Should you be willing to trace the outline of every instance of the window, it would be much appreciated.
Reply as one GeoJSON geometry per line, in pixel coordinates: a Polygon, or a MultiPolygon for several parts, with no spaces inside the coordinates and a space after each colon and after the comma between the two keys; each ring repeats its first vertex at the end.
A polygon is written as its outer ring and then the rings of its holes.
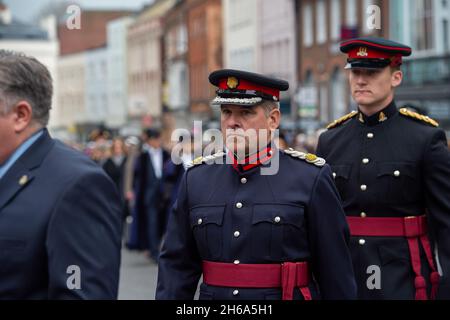
{"type": "Polygon", "coordinates": [[[341,21],[340,0],[332,0],[331,5],[331,39],[334,40],[340,40],[341,26],[341,21]]]}
{"type": "Polygon", "coordinates": [[[313,32],[312,13],[312,9],[311,4],[306,4],[304,5],[303,16],[303,43],[305,47],[310,47],[313,43],[313,32]]]}
{"type": "Polygon", "coordinates": [[[316,17],[317,42],[320,44],[324,43],[327,39],[327,35],[326,33],[327,29],[326,20],[326,13],[325,0],[318,0],[317,4],[316,17]]]}
{"type": "Polygon", "coordinates": [[[433,33],[434,35],[433,24],[433,9],[432,0],[415,0],[414,5],[413,12],[414,10],[413,19],[413,41],[414,47],[418,50],[429,50],[434,48],[433,33]]]}

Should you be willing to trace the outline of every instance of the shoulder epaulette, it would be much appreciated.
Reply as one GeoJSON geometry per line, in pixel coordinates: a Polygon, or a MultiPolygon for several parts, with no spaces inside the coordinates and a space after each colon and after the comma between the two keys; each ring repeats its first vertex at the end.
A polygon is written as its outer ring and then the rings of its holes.
{"type": "Polygon", "coordinates": [[[297,151],[291,148],[284,151],[286,154],[291,156],[292,157],[304,160],[308,163],[313,164],[319,167],[323,167],[326,163],[325,159],[319,157],[314,154],[297,151]]]}
{"type": "Polygon", "coordinates": [[[202,156],[195,159],[190,162],[186,167],[187,169],[196,166],[213,161],[216,159],[221,158],[225,155],[225,152],[222,151],[215,154],[203,157],[202,156]]]}
{"type": "Polygon", "coordinates": [[[357,111],[353,111],[348,114],[330,123],[327,127],[327,129],[331,129],[336,127],[342,124],[348,120],[356,116],[358,113],[357,111]]]}
{"type": "Polygon", "coordinates": [[[427,116],[423,115],[420,114],[407,109],[408,108],[401,108],[399,111],[401,115],[415,119],[426,123],[431,125],[435,127],[438,127],[439,125],[440,124],[436,121],[427,116]]]}

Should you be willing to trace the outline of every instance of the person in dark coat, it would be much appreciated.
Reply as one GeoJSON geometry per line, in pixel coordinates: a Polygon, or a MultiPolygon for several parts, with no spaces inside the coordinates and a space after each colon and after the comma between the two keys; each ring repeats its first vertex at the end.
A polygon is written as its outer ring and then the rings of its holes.
{"type": "Polygon", "coordinates": [[[147,251],[150,257],[155,261],[159,259],[160,244],[162,235],[161,226],[161,219],[163,219],[166,202],[162,197],[163,193],[164,177],[163,175],[164,163],[170,160],[170,155],[161,146],[161,133],[153,128],[145,131],[145,142],[142,153],[138,156],[135,167],[134,182],[133,180],[134,189],[135,205],[132,215],[133,219],[130,237],[127,246],[127,248],[147,251]]]}
{"type": "Polygon", "coordinates": [[[317,153],[326,159],[331,166],[337,187],[341,196],[352,236],[350,246],[358,288],[359,299],[411,299],[450,298],[450,156],[444,131],[438,127],[438,122],[402,106],[399,110],[394,98],[395,88],[401,84],[403,75],[401,71],[402,57],[411,55],[411,47],[380,38],[358,38],[341,43],[341,50],[348,55],[349,80],[353,98],[358,105],[358,109],[330,124],[327,131],[320,136],[317,153]]]}
{"type": "Polygon", "coordinates": [[[125,152],[124,145],[124,141],[120,138],[116,138],[112,141],[111,150],[111,156],[107,158],[103,164],[103,168],[107,174],[113,181],[119,193],[124,204],[123,215],[123,220],[129,215],[128,204],[128,200],[125,196],[124,184],[125,174],[125,167],[127,160],[127,156],[125,152]]]}
{"type": "Polygon", "coordinates": [[[204,278],[200,290],[200,299],[236,300],[247,299],[257,300],[270,299],[351,299],[356,297],[356,288],[348,246],[348,228],[337,191],[334,185],[329,166],[320,157],[291,150],[279,151],[272,140],[274,131],[278,128],[281,116],[278,103],[281,91],[287,90],[289,85],[286,81],[270,78],[257,74],[233,70],[219,70],[210,75],[210,82],[219,87],[214,103],[221,105],[222,130],[227,150],[195,159],[183,177],[177,201],[171,213],[160,259],[156,299],[193,299],[201,274],[204,278]],[[256,140],[248,140],[243,131],[251,134],[252,129],[258,132],[256,140]],[[245,138],[234,143],[238,135],[245,138]]]}
{"type": "Polygon", "coordinates": [[[52,97],[52,81],[48,69],[35,59],[18,53],[0,50],[0,284],[0,299],[117,299],[118,290],[121,244],[121,204],[119,195],[113,183],[100,167],[84,155],[53,139],[46,128],[52,97]]]}

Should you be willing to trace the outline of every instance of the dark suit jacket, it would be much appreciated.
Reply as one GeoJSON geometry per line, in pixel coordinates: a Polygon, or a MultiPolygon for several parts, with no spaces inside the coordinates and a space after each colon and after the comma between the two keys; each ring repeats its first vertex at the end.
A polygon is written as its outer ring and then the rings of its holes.
{"type": "Polygon", "coordinates": [[[103,170],[82,154],[51,138],[46,129],[43,135],[23,154],[0,181],[0,299],[113,299],[117,297],[119,275],[120,257],[121,204],[115,187],[103,170]]]}

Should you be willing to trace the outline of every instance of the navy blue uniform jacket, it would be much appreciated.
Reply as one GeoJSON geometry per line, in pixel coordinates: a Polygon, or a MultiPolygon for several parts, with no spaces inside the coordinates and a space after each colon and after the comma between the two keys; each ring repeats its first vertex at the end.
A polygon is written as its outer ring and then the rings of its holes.
{"type": "MultiPolygon", "coordinates": [[[[230,164],[202,164],[188,170],[182,180],[178,198],[170,217],[159,265],[156,299],[193,299],[202,270],[202,260],[231,263],[238,259],[243,264],[271,264],[287,262],[308,261],[311,265],[315,281],[309,285],[313,298],[336,299],[356,298],[356,287],[347,242],[349,233],[343,210],[328,165],[320,168],[280,152],[278,173],[274,175],[261,175],[261,166],[244,172],[237,172],[230,164]],[[239,230],[239,237],[234,235],[239,230]]],[[[281,299],[281,289],[277,288],[228,288],[211,286],[202,283],[200,293],[200,299],[281,299]],[[234,289],[239,289],[239,295],[233,295],[234,289]]],[[[303,299],[297,287],[293,299],[303,299]]]]}
{"type": "Polygon", "coordinates": [[[118,192],[112,182],[101,169],[84,155],[52,139],[45,129],[44,134],[23,154],[0,181],[0,299],[115,299],[117,295],[119,275],[120,256],[121,208],[118,192]],[[80,274],[79,283],[75,279],[80,274]]]}
{"type": "MultiPolygon", "coordinates": [[[[344,123],[321,134],[317,153],[326,159],[335,174],[335,181],[343,202],[343,206],[348,216],[381,217],[402,217],[427,215],[428,219],[430,241],[440,264],[442,275],[438,295],[439,299],[450,299],[450,156],[444,131],[417,119],[402,115],[397,109],[394,101],[383,110],[369,117],[360,113],[344,123]],[[366,186],[365,190],[360,189],[362,185],[366,186]]],[[[350,246],[358,288],[359,299],[414,299],[415,293],[414,283],[415,275],[412,268],[407,239],[400,237],[356,237],[351,237],[350,246]],[[369,275],[367,268],[374,265],[381,268],[381,288],[370,290],[366,284],[369,275]]],[[[429,275],[430,271],[425,255],[422,250],[422,274],[430,287],[429,275]]]]}

